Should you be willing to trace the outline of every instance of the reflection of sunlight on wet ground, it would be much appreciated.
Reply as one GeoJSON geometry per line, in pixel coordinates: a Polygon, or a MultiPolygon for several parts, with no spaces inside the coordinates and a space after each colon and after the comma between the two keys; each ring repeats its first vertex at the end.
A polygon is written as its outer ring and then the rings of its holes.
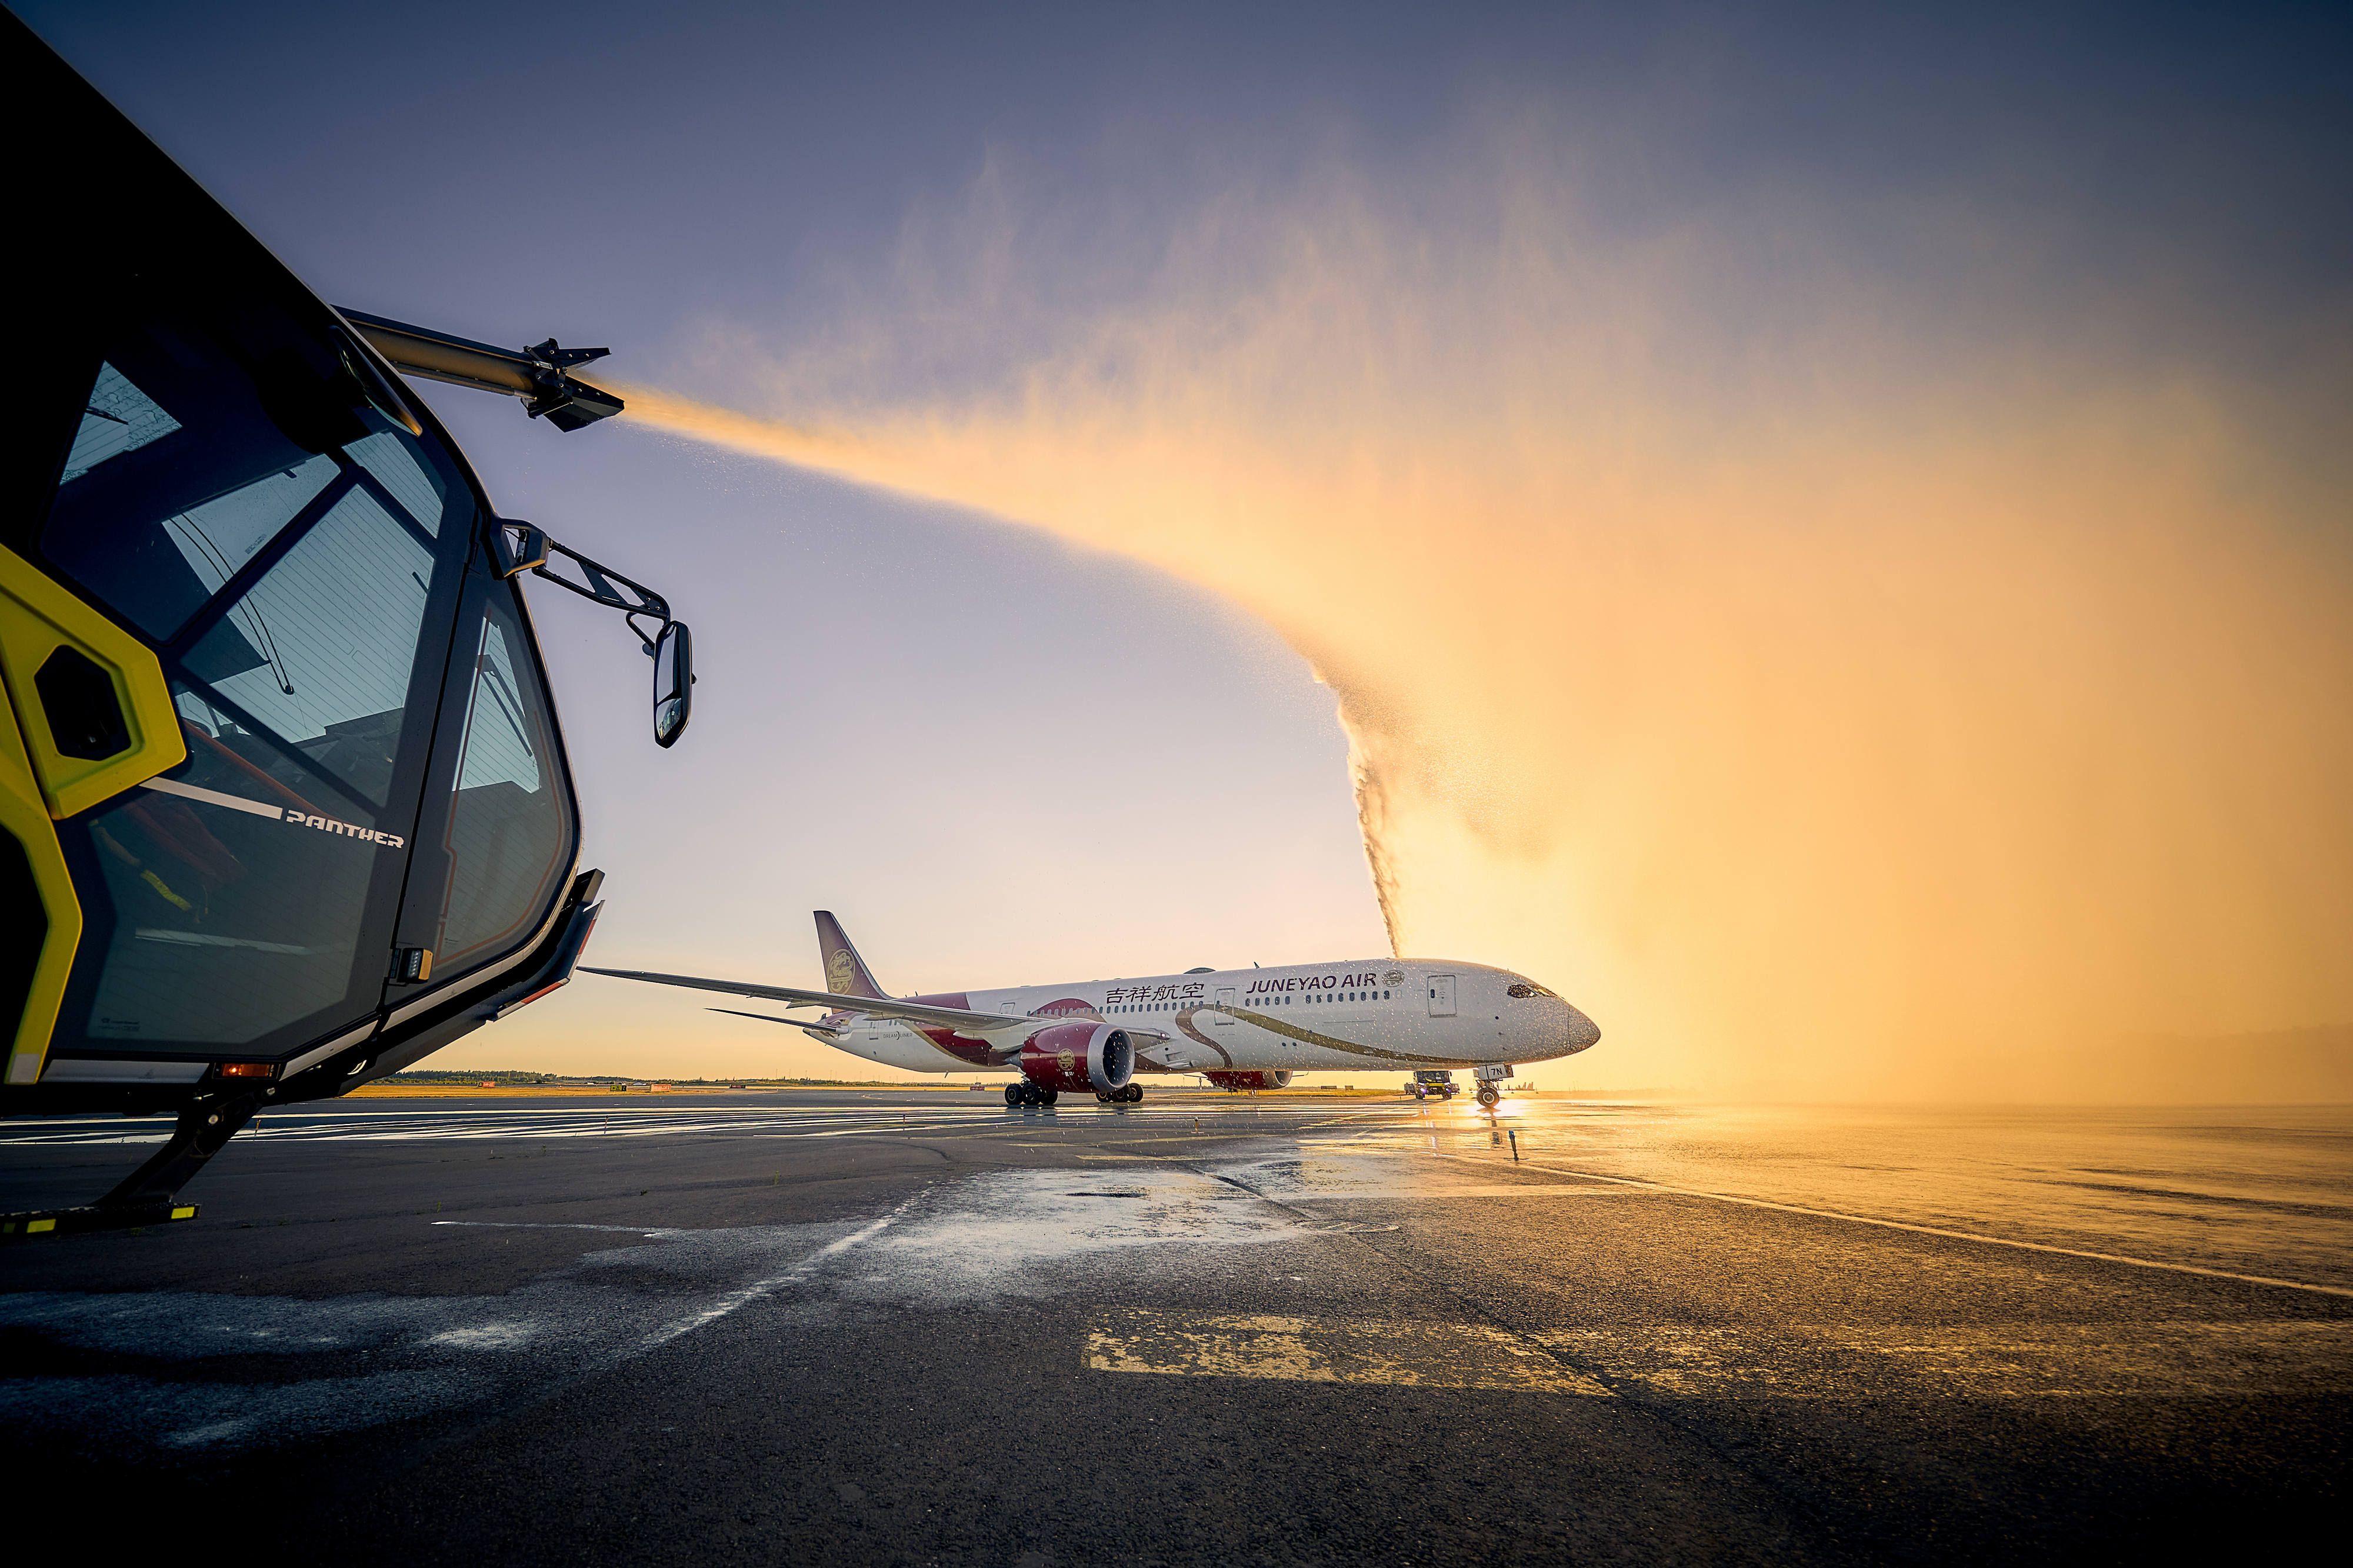
{"type": "Polygon", "coordinates": [[[1240,1189],[1177,1164],[1138,1160],[1100,1170],[999,1171],[971,1177],[938,1190],[914,1215],[868,1247],[849,1292],[863,1300],[920,1304],[961,1304],[1037,1290],[1053,1269],[1084,1258],[1174,1244],[1204,1247],[1299,1238],[1298,1223],[1240,1189]]]}
{"type": "Polygon", "coordinates": [[[1886,1218],[2325,1283],[2353,1284],[2353,1107],[1926,1110],[1900,1108],[1712,1106],[1508,1098],[1493,1118],[1469,1103],[1388,1106],[1321,1131],[1325,1149],[1510,1159],[1508,1131],[1515,1133],[1523,1163],[1886,1218]]]}

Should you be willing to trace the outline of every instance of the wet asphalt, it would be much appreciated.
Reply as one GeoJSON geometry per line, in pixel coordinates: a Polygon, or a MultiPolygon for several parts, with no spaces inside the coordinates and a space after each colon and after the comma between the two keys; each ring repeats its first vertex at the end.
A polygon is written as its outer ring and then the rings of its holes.
{"type": "MultiPolygon", "coordinates": [[[[102,1533],[113,1551],[195,1549],[353,1563],[1289,1563],[2145,1562],[2206,1549],[2244,1558],[2337,1531],[2353,1389],[2353,1297],[1854,1223],[1601,1180],[1556,1153],[1544,1101],[1516,1107],[1524,1161],[1464,1105],[1155,1093],[1145,1105],[1013,1111],[976,1093],[811,1093],[356,1102],[264,1118],[191,1186],[203,1217],[165,1230],[33,1241],[0,1251],[0,1457],[19,1502],[102,1533]]],[[[155,1124],[89,1121],[0,1142],[0,1201],[11,1208],[87,1199],[148,1152],[111,1140],[155,1124]]]]}

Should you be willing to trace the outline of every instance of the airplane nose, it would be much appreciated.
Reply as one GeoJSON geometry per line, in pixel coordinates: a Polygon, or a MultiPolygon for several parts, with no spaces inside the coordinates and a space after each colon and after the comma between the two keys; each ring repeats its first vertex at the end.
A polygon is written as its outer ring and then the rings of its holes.
{"type": "Polygon", "coordinates": [[[1569,1048],[1572,1052],[1583,1050],[1597,1043],[1601,1033],[1594,1022],[1575,1006],[1564,1002],[1562,1005],[1566,1015],[1565,1022],[1569,1048]]]}

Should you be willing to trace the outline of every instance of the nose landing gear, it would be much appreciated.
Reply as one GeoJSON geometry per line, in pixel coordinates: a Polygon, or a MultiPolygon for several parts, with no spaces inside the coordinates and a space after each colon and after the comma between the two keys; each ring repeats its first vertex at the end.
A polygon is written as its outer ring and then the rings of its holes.
{"type": "Polygon", "coordinates": [[[1497,1088],[1493,1083],[1482,1083],[1476,1092],[1476,1099],[1481,1107],[1492,1109],[1498,1104],[1502,1096],[1497,1088]]]}

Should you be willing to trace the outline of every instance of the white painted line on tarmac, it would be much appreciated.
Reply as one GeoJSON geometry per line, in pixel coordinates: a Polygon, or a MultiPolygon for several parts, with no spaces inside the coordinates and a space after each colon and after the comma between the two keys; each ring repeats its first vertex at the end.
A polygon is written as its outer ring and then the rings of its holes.
{"type": "Polygon", "coordinates": [[[632,1353],[642,1353],[703,1327],[784,1287],[804,1281],[824,1261],[865,1242],[895,1222],[916,1199],[910,1197],[888,1214],[857,1232],[822,1247],[791,1270],[748,1285],[720,1298],[711,1307],[675,1321],[657,1330],[638,1342],[632,1353]]]}
{"type": "MultiPolygon", "coordinates": [[[[2352,1298],[2353,1289],[2044,1244],[1763,1200],[1587,1172],[1566,1170],[1526,1163],[1519,1167],[1675,1194],[1813,1217],[1820,1217],[1943,1237],[2203,1277],[2352,1298]]],[[[1480,1157],[1433,1152],[1435,1157],[1475,1163],[1480,1157]]]]}

